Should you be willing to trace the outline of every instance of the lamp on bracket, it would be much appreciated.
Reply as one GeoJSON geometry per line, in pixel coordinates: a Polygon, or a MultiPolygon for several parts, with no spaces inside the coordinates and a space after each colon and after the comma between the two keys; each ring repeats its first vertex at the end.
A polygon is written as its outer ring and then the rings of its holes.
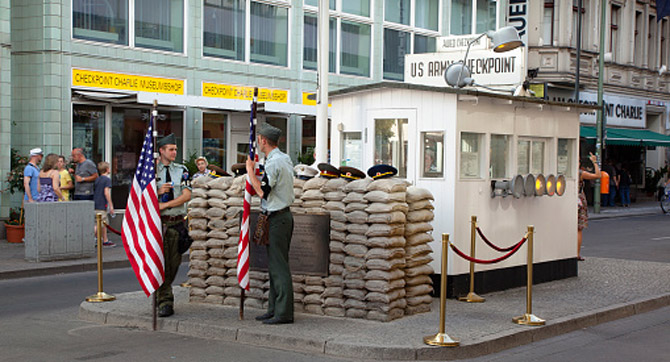
{"type": "Polygon", "coordinates": [[[445,72],[444,77],[447,84],[453,87],[459,88],[476,84],[471,77],[471,71],[466,65],[465,66],[471,45],[483,37],[486,36],[490,38],[493,44],[493,52],[506,52],[517,48],[523,44],[516,29],[512,26],[507,26],[494,31],[488,31],[480,35],[476,38],[469,42],[463,60],[458,62],[452,63],[445,72]]]}

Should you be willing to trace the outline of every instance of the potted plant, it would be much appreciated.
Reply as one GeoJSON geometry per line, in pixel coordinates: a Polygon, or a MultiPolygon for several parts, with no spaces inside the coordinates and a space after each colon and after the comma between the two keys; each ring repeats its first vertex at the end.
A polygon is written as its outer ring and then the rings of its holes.
{"type": "MultiPolygon", "coordinates": [[[[11,168],[5,180],[6,186],[1,192],[6,192],[10,194],[19,193],[24,191],[23,180],[23,171],[28,162],[28,158],[20,155],[17,149],[11,149],[11,168]]],[[[10,211],[10,218],[4,222],[7,233],[7,238],[8,242],[19,243],[23,241],[25,230],[23,211],[23,207],[18,208],[12,208],[10,211]]]]}

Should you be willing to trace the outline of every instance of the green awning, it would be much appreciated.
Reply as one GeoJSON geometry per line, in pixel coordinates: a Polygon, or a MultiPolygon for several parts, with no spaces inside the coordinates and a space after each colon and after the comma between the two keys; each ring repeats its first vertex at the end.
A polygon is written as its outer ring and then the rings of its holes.
{"type": "MultiPolygon", "coordinates": [[[[611,145],[642,146],[659,146],[670,147],[670,137],[656,132],[642,129],[630,129],[608,128],[607,127],[605,143],[611,145]]],[[[596,127],[580,126],[580,136],[583,138],[596,140],[596,127]]]]}

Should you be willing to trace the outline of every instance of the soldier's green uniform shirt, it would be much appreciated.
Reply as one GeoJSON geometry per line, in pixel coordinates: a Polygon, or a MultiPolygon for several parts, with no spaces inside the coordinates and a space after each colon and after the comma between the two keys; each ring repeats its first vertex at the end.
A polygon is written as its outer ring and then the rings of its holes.
{"type": "MultiPolygon", "coordinates": [[[[172,227],[183,222],[182,217],[177,220],[169,223],[163,222],[163,245],[165,265],[164,276],[164,281],[157,291],[157,300],[159,308],[165,305],[174,306],[174,298],[172,290],[172,284],[176,276],[182,257],[178,250],[179,238],[179,232],[172,227]]],[[[190,185],[186,185],[182,186],[183,177],[184,173],[188,173],[188,169],[183,165],[173,162],[166,166],[159,162],[156,170],[157,184],[158,190],[166,181],[166,177],[168,170],[170,173],[170,177],[173,184],[173,194],[175,199],[182,195],[184,189],[191,189],[190,185]]],[[[187,212],[187,206],[188,202],[179,206],[167,209],[161,210],[161,216],[185,216],[187,212]]],[[[158,195],[159,203],[162,195],[158,195]]]]}
{"type": "MultiPolygon", "coordinates": [[[[166,174],[168,169],[170,173],[171,181],[173,184],[173,189],[174,199],[177,199],[181,195],[184,188],[191,190],[190,185],[182,186],[183,174],[188,173],[188,169],[184,165],[174,162],[173,162],[166,166],[161,162],[159,162],[156,170],[157,184],[158,190],[166,181],[166,174]]],[[[182,205],[161,211],[161,215],[173,216],[182,215],[186,215],[187,211],[187,203],[182,204],[182,205]]],[[[161,197],[159,194],[159,203],[161,197]]]]}

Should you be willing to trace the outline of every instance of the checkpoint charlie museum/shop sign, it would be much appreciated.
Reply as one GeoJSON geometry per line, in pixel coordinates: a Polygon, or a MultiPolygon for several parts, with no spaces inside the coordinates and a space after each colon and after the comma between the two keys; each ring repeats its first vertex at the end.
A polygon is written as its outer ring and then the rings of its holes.
{"type": "MultiPolygon", "coordinates": [[[[466,63],[476,84],[487,86],[516,86],[525,80],[525,59],[522,46],[512,51],[501,53],[496,53],[489,49],[470,49],[466,63]]],[[[409,54],[405,56],[405,68],[404,81],[408,83],[441,87],[445,86],[444,73],[450,64],[463,60],[464,51],[451,52],[446,51],[437,53],[409,54]]]]}

